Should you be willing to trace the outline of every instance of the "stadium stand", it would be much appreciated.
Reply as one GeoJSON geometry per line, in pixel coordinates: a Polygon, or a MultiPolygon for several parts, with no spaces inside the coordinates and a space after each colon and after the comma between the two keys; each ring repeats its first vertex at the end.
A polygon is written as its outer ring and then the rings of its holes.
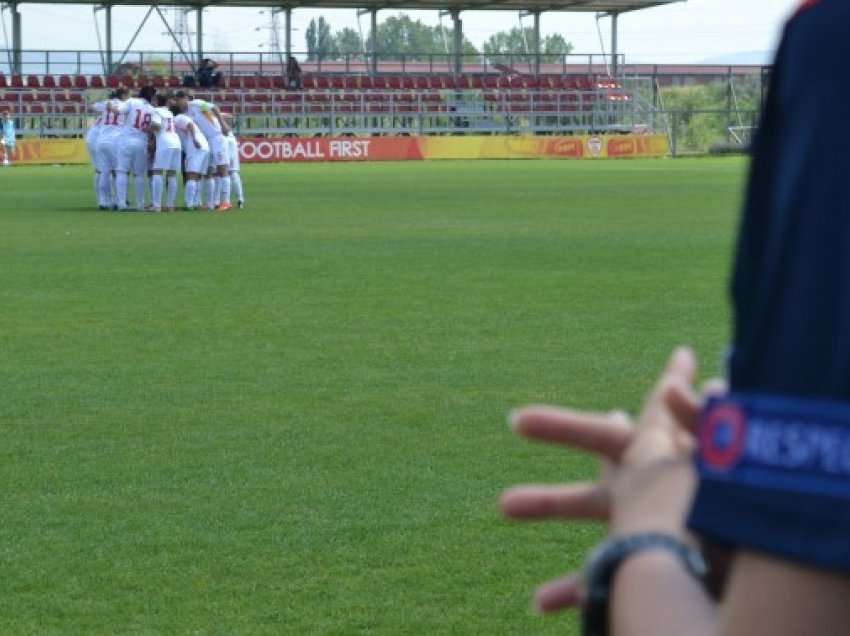
{"type": "MultiPolygon", "coordinates": [[[[462,131],[503,131],[517,125],[517,118],[523,116],[536,120],[529,127],[536,132],[611,130],[623,127],[622,114],[611,109],[621,109],[633,99],[629,92],[611,78],[588,75],[563,76],[481,75],[361,75],[330,75],[305,74],[302,90],[287,90],[281,76],[253,75],[228,77],[221,89],[195,89],[197,96],[214,102],[237,119],[237,127],[254,133],[307,131],[316,134],[354,130],[393,134],[440,132],[448,128],[462,131]]],[[[0,110],[20,119],[20,130],[56,136],[81,134],[91,114],[88,104],[101,98],[106,91],[122,86],[135,90],[149,84],[168,91],[180,87],[178,76],[117,76],[54,75],[0,76],[0,110]]]]}

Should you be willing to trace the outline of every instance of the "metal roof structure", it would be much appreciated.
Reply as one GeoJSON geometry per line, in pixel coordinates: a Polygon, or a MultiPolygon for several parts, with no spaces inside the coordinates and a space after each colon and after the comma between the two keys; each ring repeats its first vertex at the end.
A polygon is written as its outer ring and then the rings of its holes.
{"type": "MultiPolygon", "coordinates": [[[[500,10],[537,12],[590,12],[610,14],[628,12],[681,2],[687,0],[166,0],[162,2],[153,2],[145,0],[27,0],[26,4],[82,4],[104,6],[176,6],[196,8],[234,7],[241,8],[274,7],[285,9],[309,8],[314,9],[436,10],[449,11],[500,10]]],[[[24,3],[6,2],[11,6],[24,3]]]]}
{"type": "MultiPolygon", "coordinates": [[[[291,54],[291,15],[293,10],[300,8],[323,9],[357,9],[359,13],[371,15],[371,31],[377,34],[377,13],[382,10],[435,10],[452,17],[454,30],[454,72],[459,75],[462,71],[463,25],[460,16],[462,12],[477,11],[518,11],[533,17],[537,60],[536,68],[539,72],[540,17],[544,12],[573,12],[594,13],[611,18],[611,50],[613,74],[616,74],[618,47],[618,17],[624,13],[683,2],[688,0],[167,0],[153,3],[149,0],[27,0],[27,4],[74,4],[93,5],[95,10],[104,12],[105,42],[103,48],[106,73],[113,69],[112,7],[127,6],[149,7],[148,12],[126,49],[125,54],[130,48],[149,17],[156,11],[187,60],[189,56],[180,45],[162,11],[163,7],[177,6],[193,10],[196,15],[196,61],[203,59],[203,11],[219,7],[244,8],[266,7],[285,15],[285,52],[287,56],[291,54]]],[[[8,0],[1,6],[10,12],[12,37],[11,56],[13,60],[11,66],[21,72],[21,15],[18,0],[8,0]]],[[[380,43],[371,39],[372,72],[377,73],[377,62],[380,43]]]]}

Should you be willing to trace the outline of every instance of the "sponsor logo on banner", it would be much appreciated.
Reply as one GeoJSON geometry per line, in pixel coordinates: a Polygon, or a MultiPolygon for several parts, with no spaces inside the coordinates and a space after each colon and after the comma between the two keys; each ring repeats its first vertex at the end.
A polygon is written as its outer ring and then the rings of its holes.
{"type": "Polygon", "coordinates": [[[584,145],[582,140],[577,138],[559,138],[548,143],[544,151],[544,156],[580,158],[584,155],[584,145]]]}
{"type": "Polygon", "coordinates": [[[587,146],[589,153],[592,157],[598,157],[601,155],[603,147],[603,143],[602,139],[596,136],[592,136],[587,141],[587,146]]]}
{"type": "Polygon", "coordinates": [[[634,137],[614,137],[608,140],[608,156],[613,158],[618,157],[622,157],[635,156],[639,154],[637,147],[637,139],[634,137]]]}
{"type": "Polygon", "coordinates": [[[245,138],[240,141],[240,159],[245,163],[260,162],[276,163],[289,162],[363,161],[422,159],[415,139],[408,137],[382,138],[245,138]]]}

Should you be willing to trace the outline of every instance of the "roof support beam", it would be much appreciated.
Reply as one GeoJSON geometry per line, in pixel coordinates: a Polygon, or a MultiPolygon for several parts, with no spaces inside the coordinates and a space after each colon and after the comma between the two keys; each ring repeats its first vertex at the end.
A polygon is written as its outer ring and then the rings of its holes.
{"type": "Polygon", "coordinates": [[[103,5],[105,25],[105,63],[107,75],[112,73],[113,51],[113,35],[112,12],[112,5],[108,4],[103,5]]]}
{"type": "Polygon", "coordinates": [[[12,50],[11,63],[11,70],[13,74],[23,74],[22,59],[22,20],[17,1],[7,5],[10,12],[11,22],[11,46],[12,50]]]}
{"type": "Polygon", "coordinates": [[[292,55],[292,7],[287,7],[283,10],[285,18],[285,49],[286,61],[288,65],[289,59],[292,55]]]}
{"type": "Polygon", "coordinates": [[[116,67],[122,64],[123,61],[127,54],[130,50],[138,36],[141,31],[145,25],[151,14],[154,10],[154,6],[151,6],[146,14],[144,18],[137,28],[126,48],[118,60],[115,64],[116,67]]]}
{"type": "Polygon", "coordinates": [[[611,75],[616,78],[618,74],[618,20],[619,14],[615,12],[616,13],[611,13],[611,53],[612,57],[611,70],[611,75]]]}
{"type": "Polygon", "coordinates": [[[453,23],[454,45],[454,75],[459,78],[463,71],[463,50],[464,38],[462,21],[460,18],[460,10],[452,10],[451,13],[453,23]]]}
{"type": "Polygon", "coordinates": [[[204,57],[203,38],[204,29],[203,20],[203,5],[199,5],[196,10],[196,40],[197,62],[199,68],[204,57]]]}

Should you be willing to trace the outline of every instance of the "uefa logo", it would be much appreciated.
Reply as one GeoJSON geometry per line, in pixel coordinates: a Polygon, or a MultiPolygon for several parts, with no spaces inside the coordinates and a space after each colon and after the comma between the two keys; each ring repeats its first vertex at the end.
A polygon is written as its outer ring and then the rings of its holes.
{"type": "Polygon", "coordinates": [[[740,407],[734,404],[727,403],[717,405],[706,414],[700,428],[699,440],[701,457],[707,467],[720,471],[725,471],[733,468],[742,456],[746,440],[746,418],[740,407]]]}

